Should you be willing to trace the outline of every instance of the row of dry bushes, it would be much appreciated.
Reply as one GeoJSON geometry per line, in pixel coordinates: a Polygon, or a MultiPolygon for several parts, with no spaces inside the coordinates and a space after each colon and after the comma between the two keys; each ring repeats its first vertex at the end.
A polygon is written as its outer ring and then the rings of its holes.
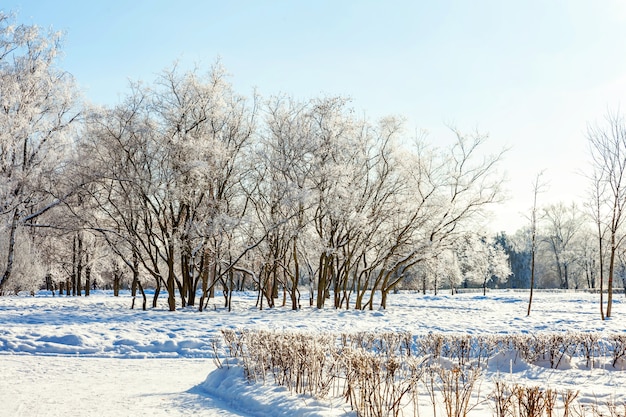
{"type": "Polygon", "coordinates": [[[498,353],[517,352],[522,360],[531,363],[542,361],[548,362],[551,368],[557,368],[565,356],[586,358],[586,366],[590,368],[598,365],[598,359],[610,358],[613,367],[626,358],[626,334],[617,333],[611,334],[575,332],[552,333],[479,335],[432,333],[416,336],[406,333],[386,333],[361,332],[361,333],[340,335],[342,346],[359,347],[386,355],[443,357],[454,361],[461,366],[472,364],[479,366],[498,353]]]}
{"type": "Polygon", "coordinates": [[[626,336],[577,333],[526,335],[493,335],[479,336],[429,333],[425,335],[413,336],[407,333],[347,333],[339,335],[222,330],[224,355],[216,344],[216,359],[220,367],[228,364],[228,358],[238,358],[248,379],[256,382],[273,383],[286,387],[292,392],[321,398],[342,397],[359,416],[368,417],[419,415],[420,406],[424,407],[424,398],[435,416],[439,410],[449,417],[466,416],[473,408],[488,402],[496,417],[529,417],[554,416],[573,417],[626,416],[616,404],[598,404],[584,407],[576,401],[577,392],[567,390],[562,392],[493,380],[493,390],[486,395],[480,395],[484,369],[489,358],[499,353],[514,352],[522,359],[529,362],[544,361],[555,369],[566,355],[584,357],[591,368],[603,356],[611,359],[614,364],[626,355],[626,336]]]}

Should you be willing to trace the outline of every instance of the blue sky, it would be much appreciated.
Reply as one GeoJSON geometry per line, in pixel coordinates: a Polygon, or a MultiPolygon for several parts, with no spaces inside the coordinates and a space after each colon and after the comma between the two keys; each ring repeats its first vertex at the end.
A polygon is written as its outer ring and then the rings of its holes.
{"type": "Polygon", "coordinates": [[[536,173],[544,169],[550,190],[539,197],[540,205],[559,201],[584,203],[586,182],[577,172],[588,168],[585,133],[587,123],[602,119],[608,109],[617,109],[626,92],[626,5],[617,0],[531,0],[419,1],[415,0],[221,1],[94,1],[90,2],[5,0],[0,9],[17,13],[18,21],[66,31],[62,66],[74,75],[89,100],[102,104],[114,104],[126,93],[129,79],[151,82],[155,75],[178,60],[183,67],[210,66],[219,57],[232,76],[233,85],[241,94],[250,94],[255,87],[264,95],[287,93],[302,99],[320,95],[346,95],[353,99],[353,107],[373,119],[390,114],[406,117],[408,132],[425,128],[434,143],[449,143],[451,136],[445,124],[452,124],[463,131],[489,132],[492,150],[511,147],[505,159],[510,198],[507,204],[496,210],[492,228],[513,231],[525,223],[524,215],[532,204],[531,184],[536,173]]]}

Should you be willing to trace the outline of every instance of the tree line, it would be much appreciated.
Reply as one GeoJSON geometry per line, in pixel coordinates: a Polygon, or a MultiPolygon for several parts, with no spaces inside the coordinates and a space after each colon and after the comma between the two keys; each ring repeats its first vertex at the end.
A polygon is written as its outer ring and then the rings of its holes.
{"type": "MultiPolygon", "coordinates": [[[[170,310],[191,305],[202,309],[219,288],[229,309],[233,291],[251,287],[258,291],[258,308],[272,307],[280,300],[298,310],[307,290],[309,304],[321,307],[372,309],[376,302],[385,308],[389,292],[412,285],[421,288],[505,285],[521,245],[504,236],[492,237],[478,231],[488,208],[502,199],[503,177],[498,170],[505,151],[487,155],[483,150],[487,135],[449,129],[454,140],[449,146],[437,147],[424,136],[408,137],[399,118],[387,117],[374,122],[356,114],[344,97],[318,97],[301,101],[285,95],[265,97],[237,93],[219,62],[207,70],[183,70],[175,66],[160,73],[151,83],[132,82],[120,103],[102,108],[83,102],[71,75],[58,67],[61,35],[14,22],[14,17],[0,13],[0,274],[0,293],[7,294],[46,288],[78,296],[107,281],[116,292],[125,284],[148,305],[145,288],[153,288],[152,307],[162,294],[170,310]]],[[[555,265],[569,287],[572,268],[566,245],[561,240],[555,265]]],[[[590,274],[597,274],[597,266],[590,265],[590,274]]]]}

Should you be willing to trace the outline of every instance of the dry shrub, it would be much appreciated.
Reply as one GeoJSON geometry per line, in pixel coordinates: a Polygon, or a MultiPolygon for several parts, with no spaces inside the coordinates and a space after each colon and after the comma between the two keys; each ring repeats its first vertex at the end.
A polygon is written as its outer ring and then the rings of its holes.
{"type": "Polygon", "coordinates": [[[429,333],[422,336],[416,341],[416,349],[418,356],[429,356],[435,359],[439,358],[442,354],[443,347],[446,341],[446,335],[439,333],[429,333]]]}
{"type": "Polygon", "coordinates": [[[454,367],[450,369],[439,368],[440,390],[442,394],[447,417],[465,417],[469,411],[473,408],[470,402],[481,375],[481,369],[476,367],[454,367]]]}
{"type": "Polygon", "coordinates": [[[602,402],[597,401],[593,404],[578,404],[572,405],[570,414],[564,414],[564,417],[626,417],[626,403],[618,403],[613,400],[602,402]]]}
{"type": "Polygon", "coordinates": [[[459,366],[463,366],[469,363],[472,356],[472,346],[473,340],[470,335],[450,335],[445,338],[441,355],[457,362],[459,366]]]}
{"type": "Polygon", "coordinates": [[[566,390],[561,393],[561,399],[563,406],[563,417],[569,417],[575,415],[574,412],[576,405],[575,401],[579,394],[579,391],[566,390]]]}
{"type": "Polygon", "coordinates": [[[241,331],[236,331],[229,329],[222,329],[221,332],[224,343],[227,350],[227,355],[234,358],[243,357],[244,342],[243,340],[245,332],[241,331]]]}
{"type": "Polygon", "coordinates": [[[595,365],[595,357],[599,354],[600,350],[599,340],[600,336],[596,333],[576,333],[573,337],[575,338],[576,344],[578,347],[577,353],[580,353],[586,360],[586,366],[589,368],[593,368],[595,365]]]}
{"type": "Polygon", "coordinates": [[[514,416],[513,411],[515,407],[515,388],[500,380],[496,380],[494,383],[494,389],[489,397],[493,402],[493,408],[495,412],[495,417],[503,417],[514,416]]]}
{"type": "Polygon", "coordinates": [[[596,351],[598,336],[593,337],[571,332],[564,333],[551,333],[528,335],[509,335],[507,345],[518,352],[521,358],[530,363],[536,363],[541,360],[548,361],[551,368],[555,369],[559,367],[566,356],[574,356],[583,351],[588,362],[592,362],[592,356],[596,351]]]}
{"type": "Polygon", "coordinates": [[[620,360],[626,358],[626,334],[615,334],[609,337],[612,349],[612,364],[614,368],[620,360]]]}
{"type": "Polygon", "coordinates": [[[311,335],[292,333],[277,333],[260,331],[252,333],[243,333],[246,347],[246,355],[244,359],[244,370],[249,379],[265,381],[266,375],[271,375],[273,381],[279,385],[287,387],[291,392],[304,393],[320,397],[326,396],[331,388],[335,373],[336,359],[332,352],[336,349],[333,337],[322,335],[311,335]]]}
{"type": "Polygon", "coordinates": [[[610,400],[605,403],[605,406],[608,411],[608,416],[613,417],[626,417],[626,403],[618,403],[613,400],[610,400]]]}
{"type": "MultiPolygon", "coordinates": [[[[352,409],[356,410],[359,416],[368,417],[398,416],[405,405],[409,402],[408,395],[415,389],[423,371],[421,364],[415,357],[383,356],[361,349],[354,349],[348,348],[343,353],[345,368],[345,385],[344,396],[352,409]]],[[[415,395],[411,399],[416,399],[415,395]]]]}
{"type": "Polygon", "coordinates": [[[501,337],[493,335],[485,335],[474,338],[473,347],[473,358],[476,362],[476,366],[480,367],[485,364],[486,364],[489,359],[499,352],[504,351],[502,347],[507,341],[501,337]]]}
{"type": "Polygon", "coordinates": [[[393,356],[411,356],[413,349],[413,336],[407,332],[385,332],[381,333],[369,332],[358,332],[354,333],[342,333],[340,337],[340,342],[342,347],[348,347],[356,349],[362,349],[374,352],[380,355],[393,356]]]}
{"type": "MultiPolygon", "coordinates": [[[[415,337],[408,333],[387,332],[379,334],[368,332],[317,335],[263,331],[246,331],[222,330],[223,344],[212,343],[218,365],[222,367],[217,350],[223,349],[227,357],[238,358],[248,379],[264,383],[268,381],[287,387],[291,392],[308,394],[317,397],[342,396],[361,417],[400,416],[406,407],[412,407],[414,413],[418,413],[419,388],[424,388],[431,401],[435,416],[439,407],[443,407],[448,417],[463,417],[480,402],[479,392],[482,368],[487,359],[500,352],[515,351],[528,362],[549,361],[551,368],[558,368],[566,355],[584,357],[591,368],[604,349],[612,355],[613,365],[626,358],[626,336],[620,334],[607,336],[588,333],[552,333],[529,335],[456,335],[433,333],[415,337]]],[[[559,395],[556,391],[510,384],[495,380],[493,392],[489,395],[496,417],[538,417],[545,416],[582,417],[593,416],[626,417],[626,408],[613,402],[587,408],[575,402],[578,392],[566,391],[559,395]]]]}
{"type": "Polygon", "coordinates": [[[292,392],[309,394],[318,397],[325,397],[332,391],[336,395],[342,394],[360,416],[382,417],[400,415],[402,408],[418,397],[412,395],[423,372],[422,361],[411,355],[408,334],[385,334],[383,338],[377,339],[370,333],[361,333],[353,335],[341,335],[341,346],[337,345],[336,338],[330,335],[311,335],[260,331],[254,332],[237,332],[229,330],[222,332],[228,356],[241,358],[245,374],[250,380],[264,382],[269,378],[274,383],[286,387],[292,392]]]}
{"type": "Polygon", "coordinates": [[[550,389],[543,390],[539,387],[535,386],[530,387],[518,384],[510,384],[499,380],[494,382],[494,389],[489,396],[493,403],[492,405],[496,417],[560,417],[583,416],[586,414],[576,414],[584,409],[574,402],[578,395],[577,391],[566,390],[561,393],[559,402],[559,394],[556,390],[550,389]]]}
{"type": "Polygon", "coordinates": [[[551,417],[556,416],[556,409],[558,402],[558,394],[556,390],[551,389],[547,389],[544,393],[545,409],[547,417],[551,417]]]}
{"type": "Polygon", "coordinates": [[[517,386],[515,393],[517,400],[519,415],[522,417],[541,417],[546,406],[544,393],[539,387],[535,386],[533,387],[517,386]]]}
{"type": "Polygon", "coordinates": [[[556,333],[545,336],[546,341],[544,345],[544,358],[547,356],[549,360],[551,369],[557,369],[561,363],[562,359],[569,354],[574,354],[576,350],[576,338],[568,333],[560,334],[562,333],[556,333]]]}

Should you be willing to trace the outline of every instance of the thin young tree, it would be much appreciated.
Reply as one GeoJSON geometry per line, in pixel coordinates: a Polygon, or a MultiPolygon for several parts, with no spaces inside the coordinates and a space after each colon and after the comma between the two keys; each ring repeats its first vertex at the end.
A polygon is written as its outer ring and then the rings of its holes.
{"type": "Polygon", "coordinates": [[[531,251],[531,256],[530,260],[531,266],[530,287],[528,307],[527,312],[527,316],[530,316],[533,297],[533,292],[535,284],[535,264],[537,249],[537,237],[538,209],[537,202],[539,193],[542,192],[546,185],[541,179],[543,175],[543,170],[536,175],[536,176],[532,184],[533,196],[533,206],[532,206],[530,219],[531,223],[531,230],[530,237],[531,243],[530,247],[531,251]]]}
{"type": "MultiPolygon", "coordinates": [[[[613,283],[616,266],[616,258],[625,237],[623,229],[626,200],[626,124],[622,115],[617,112],[609,112],[605,118],[605,123],[589,125],[587,131],[587,139],[589,144],[592,161],[592,171],[594,207],[594,219],[597,225],[599,242],[602,246],[606,232],[608,264],[606,314],[602,309],[602,287],[600,291],[602,318],[610,318],[612,313],[613,283]]],[[[603,254],[604,250],[600,247],[600,264],[604,262],[603,254]]],[[[601,288],[603,279],[601,267],[601,288]]]]}

